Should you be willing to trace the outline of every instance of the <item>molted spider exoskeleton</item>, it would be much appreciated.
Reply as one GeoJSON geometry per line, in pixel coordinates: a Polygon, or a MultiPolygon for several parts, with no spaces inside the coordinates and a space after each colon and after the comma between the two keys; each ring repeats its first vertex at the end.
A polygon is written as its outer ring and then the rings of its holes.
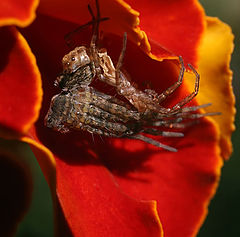
{"type": "Polygon", "coordinates": [[[194,113],[199,109],[209,106],[211,104],[189,107],[183,107],[188,103],[196,96],[199,90],[199,83],[200,77],[196,70],[189,64],[188,65],[196,77],[194,91],[171,108],[164,108],[160,104],[182,84],[185,68],[182,57],[179,57],[180,67],[180,71],[178,79],[175,83],[159,95],[153,90],[146,90],[142,91],[137,88],[121,70],[124,56],[126,50],[127,34],[125,33],[123,39],[123,46],[116,67],[114,65],[106,49],[100,49],[95,45],[98,38],[98,32],[99,22],[108,18],[100,18],[100,14],[98,1],[96,0],[97,12],[96,18],[90,6],[88,8],[93,20],[77,29],[93,24],[93,34],[89,49],[83,46],[77,47],[62,58],[63,69],[62,73],[55,82],[62,90],[60,94],[53,96],[49,110],[45,118],[45,125],[63,133],[69,132],[71,130],[84,130],[93,133],[110,137],[119,137],[124,138],[137,139],[165,149],[171,151],[177,151],[176,149],[163,144],[142,134],[149,134],[155,136],[182,137],[184,133],[180,132],[163,131],[164,128],[174,128],[181,129],[193,123],[185,120],[193,120],[205,116],[216,115],[220,113],[208,113],[204,114],[194,113]],[[129,104],[112,96],[103,93],[90,86],[95,77],[105,83],[115,88],[118,94],[128,100],[129,104]]]}

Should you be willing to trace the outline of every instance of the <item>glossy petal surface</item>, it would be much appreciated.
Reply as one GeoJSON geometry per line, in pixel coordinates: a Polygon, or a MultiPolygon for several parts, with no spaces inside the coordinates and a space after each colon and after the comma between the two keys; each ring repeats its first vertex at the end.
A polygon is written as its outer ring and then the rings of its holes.
{"type": "MultiPolygon", "coordinates": [[[[143,199],[152,199],[157,200],[158,213],[164,230],[164,236],[180,236],[184,237],[189,236],[194,236],[197,232],[207,212],[206,208],[212,195],[214,194],[220,173],[222,162],[219,156],[219,152],[216,148],[218,143],[215,130],[211,124],[204,122],[200,125],[185,131],[185,136],[182,140],[176,141],[178,150],[177,154],[164,151],[159,151],[149,146],[139,146],[137,152],[133,153],[131,157],[123,159],[126,155],[119,155],[113,159],[107,151],[103,152],[102,157],[110,159],[104,162],[109,165],[109,169],[116,175],[116,179],[123,190],[133,197],[143,199]],[[113,160],[118,160],[121,165],[117,165],[113,160]],[[125,174],[119,176],[119,172],[125,174]]],[[[128,149],[130,154],[133,145],[118,141],[116,143],[120,149],[128,149]]]]}
{"type": "MultiPolygon", "coordinates": [[[[184,130],[185,138],[158,139],[163,142],[179,149],[177,153],[163,151],[139,141],[124,139],[109,139],[105,137],[103,141],[98,137],[93,139],[89,134],[81,132],[75,132],[65,135],[59,134],[44,127],[43,121],[49,106],[51,97],[60,91],[52,87],[56,76],[61,70],[61,57],[69,51],[63,39],[65,34],[77,26],[64,20],[83,24],[90,19],[86,10],[87,2],[82,0],[79,4],[73,1],[43,1],[38,11],[49,16],[39,14],[37,21],[28,29],[24,33],[37,58],[43,81],[44,97],[42,109],[37,124],[29,130],[28,136],[22,139],[31,144],[53,192],[55,191],[55,161],[56,163],[56,181],[57,195],[66,219],[73,234],[79,236],[161,236],[163,227],[165,237],[180,237],[195,236],[206,214],[206,209],[210,199],[214,194],[218,181],[222,162],[220,158],[219,141],[219,134],[213,123],[206,119],[202,119],[200,124],[184,130]],[[77,6],[83,7],[78,12],[77,6]]],[[[159,93],[175,82],[178,76],[178,64],[176,60],[169,60],[177,55],[181,54],[187,62],[196,63],[200,40],[204,29],[203,13],[196,1],[154,1],[148,6],[144,1],[140,1],[138,6],[133,3],[133,8],[142,12],[141,29],[145,30],[149,37],[149,45],[144,33],[137,27],[138,23],[137,12],[121,1],[101,1],[101,11],[103,16],[108,16],[106,8],[111,10],[112,21],[102,23],[104,29],[122,36],[122,31],[128,31],[130,39],[128,43],[126,56],[124,60],[124,67],[131,76],[133,81],[143,88],[146,83],[159,93]],[[150,23],[150,18],[154,16],[154,23],[161,26],[158,32],[150,23]],[[161,63],[147,56],[146,51],[154,58],[169,58],[161,63]],[[183,30],[186,41],[178,41],[183,30]],[[184,16],[178,15],[180,6],[185,13],[184,16]],[[153,14],[158,8],[161,18],[153,14]],[[119,20],[119,26],[113,27],[119,20]],[[171,9],[169,14],[165,9],[171,9]],[[159,25],[160,20],[165,23],[159,25]],[[153,50],[150,54],[150,45],[153,50]],[[169,35],[169,40],[164,36],[169,35]],[[179,16],[179,22],[175,17],[179,16]]],[[[105,34],[101,42],[107,49],[115,63],[121,50],[121,37],[111,34],[105,34]]],[[[173,105],[190,93],[185,82],[163,106],[173,105]]],[[[84,29],[80,33],[80,45],[88,45],[91,35],[90,29],[84,29]]],[[[196,104],[195,100],[190,104],[196,104]]]]}
{"type": "Polygon", "coordinates": [[[229,26],[225,24],[218,19],[207,17],[207,28],[199,50],[199,72],[201,76],[201,84],[200,93],[198,99],[201,104],[212,102],[212,106],[206,109],[206,112],[214,111],[218,111],[223,114],[220,116],[216,116],[212,118],[218,125],[220,133],[220,138],[221,154],[226,160],[232,152],[231,135],[235,128],[234,126],[235,106],[235,100],[232,85],[232,72],[229,67],[230,64],[231,54],[233,50],[233,35],[229,26]]]}
{"type": "Polygon", "coordinates": [[[3,27],[0,31],[1,42],[3,42],[0,46],[1,55],[0,64],[0,68],[1,72],[0,77],[1,82],[0,87],[0,117],[1,133],[3,137],[9,136],[9,130],[20,133],[25,133],[37,118],[41,103],[41,98],[42,94],[41,87],[40,74],[36,65],[35,58],[25,40],[19,32],[15,28],[3,27]],[[8,132],[3,132],[8,128],[8,132]]]}
{"type": "Polygon", "coordinates": [[[20,1],[16,0],[10,0],[6,1],[1,1],[0,4],[0,26],[11,25],[16,25],[22,27],[29,25],[34,19],[35,17],[35,11],[39,1],[37,0],[24,0],[20,1]]]}
{"type": "MultiPolygon", "coordinates": [[[[183,56],[186,62],[196,65],[197,55],[197,48],[204,29],[204,13],[202,8],[196,0],[167,1],[151,1],[151,5],[147,0],[133,1],[116,1],[106,0],[100,2],[100,12],[103,17],[109,17],[110,20],[102,23],[100,27],[104,30],[120,35],[124,32],[128,32],[128,38],[132,40],[140,46],[144,51],[148,53],[154,58],[162,59],[165,58],[175,58],[179,55],[183,56]]],[[[40,6],[39,11],[50,16],[76,23],[82,24],[90,19],[88,10],[82,11],[79,15],[79,9],[86,9],[89,2],[95,11],[94,1],[83,1],[79,2],[75,0],[70,0],[67,5],[62,1],[52,1],[42,0],[40,6]],[[61,6],[58,8],[54,7],[57,5],[61,6]]]]}
{"type": "MultiPolygon", "coordinates": [[[[139,13],[133,9],[125,2],[121,0],[117,1],[113,0],[105,0],[100,2],[100,12],[102,17],[108,17],[109,21],[105,21],[100,24],[100,29],[122,36],[124,32],[128,32],[128,37],[134,41],[139,44],[143,44],[142,47],[149,50],[149,46],[146,37],[145,33],[141,31],[138,27],[139,21],[138,17],[139,13]]],[[[69,0],[67,4],[62,0],[54,0],[50,1],[46,0],[41,0],[39,8],[39,12],[42,14],[47,15],[52,17],[81,25],[91,20],[91,16],[88,10],[88,5],[89,3],[95,14],[96,14],[95,0],[80,0],[82,1],[74,0],[69,0]]]]}
{"type": "Polygon", "coordinates": [[[195,66],[197,59],[197,48],[204,29],[204,13],[202,8],[198,2],[194,0],[174,0],[168,1],[160,0],[162,1],[155,0],[150,2],[146,0],[135,1],[130,0],[126,1],[136,10],[140,12],[140,26],[143,31],[146,32],[147,36],[152,47],[151,52],[155,57],[162,58],[162,52],[161,47],[167,50],[176,56],[182,55],[186,62],[191,63],[195,66]]]}
{"type": "MultiPolygon", "coordinates": [[[[133,199],[121,192],[117,184],[110,173],[98,162],[90,164],[82,164],[79,160],[83,161],[83,157],[76,157],[78,160],[72,160],[76,164],[71,164],[71,161],[63,161],[57,158],[57,194],[68,222],[75,237],[76,236],[118,236],[149,236],[149,232],[154,236],[161,236],[161,228],[156,211],[156,202],[151,201],[145,202],[133,199]]],[[[92,160],[92,156],[84,157],[86,159],[92,160]]]]}
{"type": "MultiPolygon", "coordinates": [[[[111,233],[117,233],[121,236],[148,236],[148,233],[155,233],[156,236],[161,236],[162,231],[156,210],[156,205],[153,201],[144,202],[130,198],[119,189],[112,176],[97,158],[97,160],[93,159],[95,149],[92,145],[91,137],[87,134],[80,133],[66,135],[62,135],[45,128],[43,124],[43,119],[48,108],[51,97],[56,91],[52,84],[60,67],[55,63],[60,61],[63,49],[64,40],[57,40],[62,38],[62,32],[51,31],[55,24],[61,24],[64,31],[64,23],[44,16],[31,27],[31,31],[25,34],[38,58],[38,62],[43,78],[43,88],[45,93],[42,112],[39,120],[36,125],[36,129],[30,129],[28,138],[23,139],[28,142],[32,139],[41,142],[49,148],[53,153],[56,159],[57,189],[57,194],[66,218],[73,233],[78,237],[83,233],[88,236],[111,236],[111,233]],[[47,38],[40,51],[36,40],[40,32],[47,38]],[[51,42],[47,41],[49,37],[55,38],[53,48],[51,42]],[[47,56],[50,51],[52,56],[47,56]],[[52,65],[52,67],[46,67],[46,65],[52,65]],[[49,28],[44,27],[48,24],[49,28]],[[48,23],[42,25],[43,22],[48,23]],[[129,223],[128,227],[125,223],[129,223]]],[[[35,149],[35,154],[38,155],[38,159],[43,161],[47,153],[43,152],[37,154],[35,149]]],[[[88,39],[90,31],[86,31],[85,37],[88,39]]],[[[42,169],[46,172],[45,176],[48,177],[48,170],[42,169]]],[[[118,37],[118,45],[122,41],[118,37]]]]}

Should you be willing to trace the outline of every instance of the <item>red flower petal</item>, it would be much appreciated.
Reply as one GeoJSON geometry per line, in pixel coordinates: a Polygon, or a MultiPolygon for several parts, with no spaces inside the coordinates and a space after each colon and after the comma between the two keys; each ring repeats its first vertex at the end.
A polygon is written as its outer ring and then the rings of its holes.
{"type": "Polygon", "coordinates": [[[214,111],[218,111],[223,114],[220,116],[216,116],[212,118],[219,128],[221,154],[223,158],[228,159],[232,152],[232,148],[231,137],[232,133],[235,129],[234,123],[234,119],[236,111],[235,106],[235,100],[232,85],[232,72],[229,67],[231,58],[231,54],[233,50],[233,35],[229,26],[216,18],[207,17],[207,28],[204,34],[204,36],[199,49],[199,72],[201,76],[201,90],[198,99],[200,103],[208,103],[209,101],[214,104],[210,107],[205,109],[206,112],[214,111]]]}
{"type": "Polygon", "coordinates": [[[29,25],[34,19],[35,17],[35,11],[38,4],[39,0],[24,0],[20,1],[16,0],[10,0],[6,1],[1,1],[0,4],[0,26],[11,25],[16,25],[22,27],[29,25]]]}
{"type": "Polygon", "coordinates": [[[162,54],[162,48],[164,48],[178,56],[179,55],[183,56],[186,62],[196,65],[197,57],[197,51],[204,28],[204,12],[199,3],[195,0],[181,0],[173,1],[157,0],[153,1],[141,0],[136,1],[130,0],[125,1],[130,4],[134,9],[140,12],[140,26],[142,31],[146,32],[148,38],[151,46],[151,53],[159,58],[167,57],[162,54]]]}
{"type": "Polygon", "coordinates": [[[74,236],[140,236],[147,236],[151,233],[152,236],[162,236],[161,229],[156,210],[156,203],[152,201],[145,202],[132,199],[122,193],[118,186],[114,181],[109,171],[98,162],[94,162],[93,157],[90,155],[85,157],[83,162],[83,156],[64,161],[56,157],[57,167],[57,194],[64,212],[74,236]]]}
{"type": "MultiPolygon", "coordinates": [[[[100,28],[106,31],[114,33],[122,36],[123,32],[127,31],[129,37],[138,43],[142,41],[142,43],[146,48],[150,47],[147,45],[145,34],[138,29],[139,20],[138,17],[139,13],[137,12],[122,0],[117,1],[111,0],[103,0],[99,1],[101,16],[104,17],[109,17],[110,20],[101,23],[100,28]]],[[[91,16],[88,10],[88,5],[89,3],[94,12],[96,12],[95,0],[80,0],[82,1],[74,0],[69,0],[68,2],[61,0],[50,0],[52,1],[45,0],[41,0],[39,7],[39,12],[52,17],[70,22],[79,24],[83,24],[91,20],[91,16]]]]}
{"type": "MultiPolygon", "coordinates": [[[[1,129],[5,128],[22,133],[26,132],[30,126],[34,123],[37,118],[41,102],[41,94],[42,96],[40,75],[36,63],[35,58],[31,52],[26,42],[19,32],[14,28],[9,28],[5,27],[0,29],[1,45],[0,43],[1,59],[0,63],[1,71],[0,78],[1,82],[0,87],[0,121],[1,129]]],[[[7,136],[7,134],[1,130],[2,136],[7,136]]]]}
{"type": "Polygon", "coordinates": [[[207,212],[208,203],[215,191],[218,181],[222,164],[217,147],[218,143],[215,130],[212,124],[202,121],[201,125],[195,126],[184,132],[185,136],[180,140],[176,141],[177,143],[178,153],[173,153],[165,151],[160,151],[149,146],[143,147],[139,145],[139,149],[133,153],[132,148],[133,144],[117,140],[115,144],[120,150],[128,149],[129,152],[116,153],[114,158],[110,155],[114,150],[105,150],[101,149],[101,156],[110,171],[115,174],[115,178],[124,192],[133,197],[143,200],[156,200],[160,219],[164,230],[164,236],[169,237],[180,237],[195,236],[201,225],[207,212]]]}
{"type": "MultiPolygon", "coordinates": [[[[43,78],[44,100],[42,109],[39,120],[36,125],[36,132],[33,128],[29,132],[29,138],[24,138],[25,141],[35,146],[37,142],[41,142],[49,148],[54,153],[56,161],[57,181],[57,194],[65,215],[73,233],[77,235],[83,233],[88,236],[95,233],[96,237],[98,231],[104,236],[110,236],[110,233],[126,234],[127,237],[135,234],[138,236],[148,236],[148,233],[152,233],[157,236],[161,236],[161,229],[156,210],[155,202],[144,202],[131,199],[120,191],[114,182],[110,173],[97,161],[92,160],[91,150],[85,152],[85,150],[91,142],[87,141],[85,148],[78,144],[83,142],[86,135],[80,132],[76,134],[77,138],[73,134],[67,135],[62,135],[54,132],[43,126],[43,119],[49,106],[50,100],[54,92],[53,82],[57,74],[61,69],[60,61],[63,54],[64,43],[63,39],[63,35],[69,25],[63,22],[57,21],[47,17],[39,17],[39,21],[37,21],[30,27],[31,31],[25,31],[26,36],[38,58],[38,62],[43,78]],[[38,35],[41,31],[43,46],[40,50],[38,43],[38,35]],[[61,31],[53,31],[59,23],[61,26],[61,31]],[[92,186],[94,184],[102,190],[92,186]],[[71,162],[75,163],[73,166],[71,162]]],[[[46,152],[42,150],[43,146],[39,145],[34,151],[46,176],[52,187],[53,178],[52,173],[45,169],[47,165],[42,161],[46,160],[46,152]]],[[[85,36],[88,40],[90,34],[88,30],[85,36]]]]}
{"type": "MultiPolygon", "coordinates": [[[[107,234],[106,229],[107,225],[112,232],[114,227],[118,233],[131,233],[133,226],[139,226],[139,220],[149,215],[153,218],[156,214],[150,206],[141,205],[136,201],[130,205],[132,201],[128,198],[116,187],[114,180],[106,169],[99,164],[99,159],[114,175],[124,192],[139,200],[155,200],[159,203],[158,210],[159,215],[163,222],[166,236],[190,236],[197,231],[206,212],[205,208],[215,189],[221,164],[218,154],[217,147],[218,142],[216,132],[213,125],[203,119],[201,124],[186,131],[183,139],[177,138],[163,141],[179,149],[179,153],[174,153],[163,151],[139,141],[125,139],[105,140],[103,145],[98,137],[93,145],[91,135],[80,132],[62,135],[43,127],[43,119],[49,106],[51,97],[58,92],[53,92],[53,82],[57,74],[61,69],[60,61],[65,52],[63,37],[68,28],[75,28],[65,22],[55,21],[49,17],[39,17],[39,21],[36,21],[26,35],[38,59],[40,68],[43,73],[43,85],[45,93],[43,109],[36,127],[36,133],[31,131],[29,135],[34,139],[35,136],[55,154],[57,166],[57,192],[66,218],[74,233],[83,233],[87,235],[96,234],[97,229],[107,234]],[[133,221],[123,229],[122,225],[112,223],[117,207],[122,210],[119,214],[119,219],[127,221],[129,214],[133,221]],[[41,49],[37,42],[41,33],[41,49]],[[143,214],[137,216],[136,210],[143,214]],[[94,219],[99,223],[92,223],[94,219]],[[109,211],[109,206],[113,211],[109,211]]],[[[124,66],[136,82],[140,85],[145,80],[151,82],[153,87],[160,92],[176,81],[178,74],[178,65],[168,59],[161,63],[151,59],[129,41],[124,66]]],[[[121,38],[110,35],[105,42],[113,59],[117,59],[121,48],[121,38]]],[[[156,227],[157,220],[155,216],[154,221],[149,228],[144,220],[140,230],[144,235],[146,230],[160,233],[160,229],[156,227]]],[[[186,88],[182,87],[175,94],[173,102],[187,94],[186,88]]],[[[81,33],[81,42],[89,42],[89,30],[81,33]]]]}
{"type": "MultiPolygon", "coordinates": [[[[48,141],[44,140],[55,154],[57,177],[57,195],[64,213],[66,219],[74,236],[110,236],[114,235],[127,236],[149,236],[149,232],[155,236],[162,236],[162,230],[156,209],[156,202],[152,201],[144,201],[132,199],[121,191],[110,173],[94,156],[92,149],[87,150],[79,149],[79,145],[83,142],[83,138],[76,139],[75,141],[80,141],[72,144],[72,135],[68,136],[60,135],[56,139],[55,135],[51,131],[48,135],[48,141]],[[51,139],[55,137],[55,142],[51,139]]],[[[29,134],[32,138],[27,137],[23,138],[24,141],[30,143],[37,158],[53,191],[55,190],[54,181],[54,170],[50,170],[53,165],[47,162],[52,153],[42,146],[36,135],[41,136],[41,134],[33,129],[31,129],[29,134]]],[[[53,194],[53,200],[55,200],[54,193],[53,194]]]]}

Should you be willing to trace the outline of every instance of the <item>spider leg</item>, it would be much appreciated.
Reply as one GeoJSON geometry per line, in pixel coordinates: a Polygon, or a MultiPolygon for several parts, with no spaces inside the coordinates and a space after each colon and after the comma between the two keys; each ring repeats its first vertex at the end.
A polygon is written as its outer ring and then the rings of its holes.
{"type": "Polygon", "coordinates": [[[149,123],[149,121],[145,124],[142,125],[145,126],[150,126],[157,127],[174,128],[181,128],[181,125],[184,123],[180,123],[184,120],[183,119],[182,117],[178,117],[178,118],[166,120],[154,121],[150,121],[149,123]]]}
{"type": "Polygon", "coordinates": [[[127,137],[127,138],[140,140],[153,145],[157,147],[162,148],[169,151],[176,152],[177,152],[177,149],[174,148],[167,145],[161,143],[155,140],[148,137],[144,136],[140,134],[135,134],[137,135],[132,135],[127,137]]]}
{"type": "Polygon", "coordinates": [[[100,10],[98,0],[95,0],[97,12],[97,16],[95,17],[93,13],[93,11],[90,5],[88,3],[88,10],[92,18],[92,20],[83,25],[82,25],[78,27],[74,30],[65,35],[64,38],[68,46],[70,47],[72,46],[72,42],[70,39],[72,36],[81,30],[85,28],[90,25],[94,26],[93,27],[93,32],[91,41],[90,46],[91,47],[94,49],[95,49],[95,46],[98,39],[99,23],[101,21],[105,21],[109,19],[108,17],[101,18],[100,15],[100,10]]]}
{"type": "Polygon", "coordinates": [[[158,135],[166,137],[183,137],[184,135],[184,134],[180,132],[176,132],[162,131],[157,129],[151,128],[146,128],[141,131],[144,133],[145,133],[153,135],[158,136],[158,135]]]}
{"type": "Polygon", "coordinates": [[[116,86],[120,85],[120,69],[122,66],[124,57],[126,50],[127,38],[127,34],[128,33],[124,32],[123,40],[123,44],[121,52],[116,66],[116,72],[115,70],[116,76],[116,86]]]}
{"type": "Polygon", "coordinates": [[[103,99],[110,103],[111,103],[123,106],[124,107],[129,110],[133,110],[133,107],[129,104],[128,104],[125,102],[119,99],[114,96],[109,95],[96,90],[94,90],[93,93],[97,96],[98,96],[99,99],[103,99]]]}
{"type": "Polygon", "coordinates": [[[196,119],[208,116],[212,116],[221,115],[221,112],[210,112],[208,113],[202,113],[204,114],[196,113],[180,113],[175,116],[177,116],[188,119],[196,119]]]}
{"type": "Polygon", "coordinates": [[[95,0],[96,7],[97,13],[96,19],[91,8],[89,4],[88,7],[88,9],[92,17],[93,23],[94,21],[93,28],[93,33],[90,45],[90,47],[95,47],[96,43],[98,40],[99,34],[98,36],[99,32],[99,27],[100,13],[100,9],[98,0],[95,0]]]}
{"type": "Polygon", "coordinates": [[[195,74],[196,78],[194,91],[189,95],[179,102],[174,106],[173,107],[169,109],[169,113],[171,114],[175,114],[176,113],[180,110],[181,110],[184,105],[188,103],[198,94],[199,88],[200,76],[196,70],[194,69],[192,65],[188,64],[188,65],[194,74],[195,74]]]}
{"type": "Polygon", "coordinates": [[[158,96],[158,103],[161,103],[163,101],[179,87],[182,83],[185,70],[184,64],[183,60],[181,56],[179,56],[180,67],[179,78],[178,76],[178,81],[176,82],[166,90],[158,96]]]}
{"type": "Polygon", "coordinates": [[[97,100],[94,100],[93,104],[98,107],[110,113],[111,114],[118,116],[122,119],[126,121],[132,120],[137,121],[140,119],[140,115],[137,111],[131,110],[130,110],[124,106],[117,104],[113,103],[109,101],[99,97],[97,100]]]}
{"type": "Polygon", "coordinates": [[[188,107],[182,108],[181,112],[191,112],[196,111],[202,108],[205,108],[211,106],[211,103],[207,103],[209,104],[203,104],[201,105],[188,107]]]}
{"type": "Polygon", "coordinates": [[[132,134],[131,130],[128,127],[121,123],[115,122],[111,122],[102,118],[95,117],[87,113],[81,113],[83,114],[79,114],[77,119],[78,121],[75,120],[74,123],[75,124],[71,123],[67,126],[74,126],[71,128],[78,129],[82,129],[87,126],[94,127],[92,128],[98,129],[103,131],[102,135],[110,136],[107,134],[115,134],[117,138],[126,134],[132,134]]]}
{"type": "MultiPolygon", "coordinates": [[[[67,45],[70,47],[74,47],[72,42],[71,39],[74,35],[83,29],[89,26],[94,24],[94,21],[92,20],[83,25],[81,25],[72,31],[68,33],[64,36],[64,40],[65,40],[67,45]]],[[[102,18],[98,20],[99,22],[102,21],[100,22],[105,21],[110,19],[107,17],[103,17],[105,18],[102,18]]]]}
{"type": "Polygon", "coordinates": [[[88,105],[88,111],[87,113],[92,116],[95,117],[112,122],[124,122],[124,119],[119,116],[116,115],[108,112],[100,108],[93,105],[88,105]]]}
{"type": "Polygon", "coordinates": [[[159,126],[167,128],[171,128],[172,130],[172,128],[181,129],[185,128],[198,123],[199,122],[198,120],[194,120],[189,122],[183,122],[182,123],[183,119],[182,117],[175,119],[175,122],[174,120],[171,122],[167,123],[163,123],[159,125],[157,122],[152,125],[154,126],[158,126],[159,128],[159,126]]]}
{"type": "Polygon", "coordinates": [[[114,133],[110,132],[107,131],[101,128],[95,127],[93,127],[89,125],[82,124],[80,129],[84,131],[86,131],[92,134],[98,134],[101,138],[101,135],[109,137],[120,137],[114,133]]]}
{"type": "Polygon", "coordinates": [[[181,117],[173,119],[167,120],[162,120],[149,122],[147,125],[152,126],[160,127],[161,126],[171,126],[171,124],[178,123],[182,122],[183,118],[179,118],[181,117]]]}
{"type": "Polygon", "coordinates": [[[126,50],[127,38],[127,34],[125,31],[123,38],[123,44],[122,48],[115,71],[115,79],[116,81],[115,86],[117,90],[118,94],[124,96],[140,113],[144,113],[146,110],[153,111],[157,112],[160,108],[159,104],[155,101],[153,100],[151,95],[138,89],[137,88],[134,84],[130,82],[129,78],[125,74],[120,71],[121,66],[122,67],[124,57],[126,50]]]}

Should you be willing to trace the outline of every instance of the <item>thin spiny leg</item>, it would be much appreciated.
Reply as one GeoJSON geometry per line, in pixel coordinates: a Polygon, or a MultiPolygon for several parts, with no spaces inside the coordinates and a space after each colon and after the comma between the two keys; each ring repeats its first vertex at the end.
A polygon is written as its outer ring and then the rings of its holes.
{"type": "Polygon", "coordinates": [[[68,33],[64,36],[64,41],[65,39],[66,43],[69,47],[73,47],[71,37],[82,29],[84,29],[84,28],[93,24],[93,21],[90,21],[85,24],[78,27],[74,30],[68,33]]]}
{"type": "Polygon", "coordinates": [[[179,132],[175,132],[163,131],[153,128],[144,128],[142,132],[144,133],[153,135],[157,136],[161,135],[159,136],[170,137],[183,137],[184,135],[183,133],[179,132]]]}
{"type": "Polygon", "coordinates": [[[109,137],[120,137],[116,134],[108,131],[105,131],[105,130],[101,128],[93,127],[89,125],[82,124],[80,129],[84,131],[86,131],[93,134],[93,133],[96,134],[100,135],[101,137],[101,135],[109,137]]]}
{"type": "Polygon", "coordinates": [[[98,98],[98,99],[93,102],[94,105],[109,113],[113,115],[119,116],[122,119],[126,121],[131,120],[137,120],[137,122],[140,118],[140,114],[136,111],[130,110],[124,106],[118,105],[103,99],[99,97],[98,98]]]}
{"type": "Polygon", "coordinates": [[[140,134],[136,134],[136,135],[129,136],[126,138],[130,138],[140,140],[153,145],[157,147],[162,148],[169,151],[176,152],[177,152],[177,149],[174,148],[167,145],[161,143],[155,140],[148,137],[146,137],[140,134]]]}
{"type": "Polygon", "coordinates": [[[178,88],[182,83],[185,70],[184,64],[183,60],[181,56],[179,56],[180,67],[179,78],[178,76],[178,81],[176,82],[166,90],[158,96],[158,102],[160,103],[164,100],[178,88]]]}
{"type": "MultiPolygon", "coordinates": [[[[131,135],[133,133],[129,128],[122,123],[112,122],[105,120],[101,119],[103,118],[98,118],[90,115],[84,114],[82,115],[84,116],[79,117],[79,124],[81,124],[80,128],[82,128],[83,124],[86,125],[96,128],[98,128],[109,133],[115,133],[117,137],[118,136],[122,136],[128,133],[128,131],[131,135]]],[[[78,122],[77,120],[76,124],[78,122]]],[[[77,127],[78,126],[74,127],[77,128],[77,127]]]]}
{"type": "Polygon", "coordinates": [[[94,133],[91,133],[93,142],[93,144],[95,144],[94,133]]]}
{"type": "Polygon", "coordinates": [[[171,124],[179,123],[183,121],[183,118],[179,117],[179,118],[167,120],[162,120],[150,122],[147,123],[148,126],[153,126],[158,127],[165,126],[163,127],[170,126],[171,126],[171,124]]]}
{"type": "Polygon", "coordinates": [[[187,122],[183,123],[183,118],[181,117],[178,118],[174,120],[165,121],[161,122],[163,121],[158,121],[151,123],[153,124],[147,124],[149,125],[157,127],[171,128],[182,129],[191,125],[198,123],[198,120],[190,121],[192,122],[187,122]]]}
{"type": "Polygon", "coordinates": [[[116,85],[118,86],[120,83],[120,69],[122,66],[124,57],[126,50],[127,38],[127,34],[128,33],[124,32],[123,40],[123,44],[121,52],[119,57],[118,62],[116,66],[116,71],[115,69],[116,77],[116,85]]]}
{"type": "Polygon", "coordinates": [[[93,27],[93,33],[90,45],[90,47],[95,47],[96,45],[97,39],[98,41],[99,27],[100,11],[98,0],[95,0],[96,7],[97,13],[96,19],[91,8],[90,5],[88,5],[88,9],[91,15],[94,22],[93,27]]]}
{"type": "Polygon", "coordinates": [[[126,119],[121,118],[121,117],[108,112],[100,108],[93,105],[89,105],[89,109],[87,113],[88,114],[94,117],[112,122],[122,122],[126,120],[126,119]]]}
{"type": "MultiPolygon", "coordinates": [[[[72,31],[68,33],[64,36],[64,39],[69,47],[73,47],[71,39],[72,36],[77,33],[81,30],[89,26],[94,24],[94,21],[90,20],[92,21],[90,21],[85,24],[78,27],[72,31]]],[[[105,17],[98,20],[100,21],[98,22],[103,21],[109,20],[109,18],[107,17],[105,17]]]]}
{"type": "Polygon", "coordinates": [[[168,128],[180,129],[184,129],[197,124],[199,123],[199,120],[192,120],[192,121],[181,123],[174,123],[170,125],[172,126],[168,128]]]}
{"type": "Polygon", "coordinates": [[[100,13],[98,0],[96,0],[97,18],[94,15],[92,9],[90,5],[88,5],[88,9],[90,14],[92,18],[92,20],[83,25],[82,25],[78,27],[73,31],[66,34],[64,38],[68,46],[71,47],[72,42],[70,39],[71,37],[82,29],[85,28],[90,25],[93,25],[93,33],[91,41],[90,46],[93,47],[95,53],[95,51],[96,43],[98,39],[98,35],[99,23],[100,21],[104,21],[109,19],[108,17],[102,18],[100,18],[100,13]]]}
{"type": "Polygon", "coordinates": [[[93,13],[92,9],[89,4],[88,7],[88,9],[92,17],[94,23],[93,24],[93,29],[92,38],[90,43],[90,47],[89,49],[91,53],[93,61],[94,61],[95,68],[98,78],[101,73],[101,71],[98,58],[97,51],[98,51],[96,46],[97,40],[98,42],[99,28],[100,10],[98,0],[95,0],[97,12],[97,16],[95,17],[93,13]]]}
{"type": "Polygon", "coordinates": [[[204,114],[196,113],[182,113],[175,115],[186,119],[196,119],[208,116],[212,116],[221,115],[221,112],[210,112],[208,113],[202,113],[204,114]]]}
{"type": "Polygon", "coordinates": [[[175,113],[182,109],[183,106],[188,103],[198,94],[199,88],[200,75],[198,73],[192,66],[193,65],[188,64],[188,65],[195,75],[196,76],[195,87],[194,91],[189,95],[182,100],[170,109],[170,113],[175,113]]]}
{"type": "Polygon", "coordinates": [[[186,112],[191,112],[199,110],[199,109],[208,107],[212,105],[211,103],[207,103],[209,104],[204,104],[196,106],[186,107],[181,110],[181,112],[185,113],[186,112]]]}
{"type": "Polygon", "coordinates": [[[95,94],[102,99],[106,100],[108,104],[109,103],[116,104],[124,107],[129,110],[130,110],[134,111],[133,107],[129,104],[128,104],[125,102],[115,97],[117,95],[110,96],[112,95],[108,95],[98,91],[95,91],[95,94]]]}

